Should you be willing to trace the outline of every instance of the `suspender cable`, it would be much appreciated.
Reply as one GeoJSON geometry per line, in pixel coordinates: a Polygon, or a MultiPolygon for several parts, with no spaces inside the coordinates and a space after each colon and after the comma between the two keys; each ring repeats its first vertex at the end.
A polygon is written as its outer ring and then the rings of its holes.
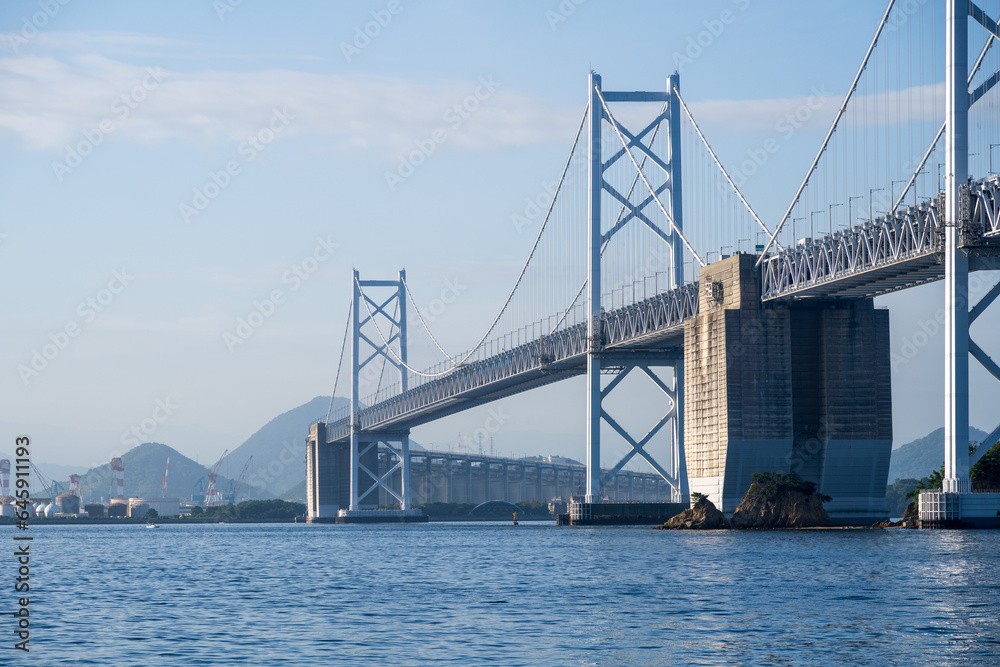
{"type": "MultiPolygon", "coordinates": [[[[525,274],[549,220],[558,195],[560,191],[587,118],[586,111],[580,124],[569,156],[535,241],[509,295],[488,329],[477,343],[460,361],[456,362],[449,357],[453,363],[452,367],[443,371],[427,373],[416,369],[403,362],[388,343],[373,317],[372,322],[377,332],[390,353],[401,366],[420,377],[427,378],[440,377],[449,374],[472,357],[487,338],[506,311],[525,274]]],[[[362,300],[370,316],[372,315],[366,298],[362,300]]],[[[513,340],[516,340],[516,332],[514,332],[513,340]]],[[[357,280],[359,290],[361,289],[360,284],[357,280]]]]}
{"type": "Polygon", "coordinates": [[[342,347],[338,364],[334,388],[331,396],[331,400],[327,416],[326,422],[329,423],[332,414],[332,410],[337,388],[339,381],[339,377],[343,361],[344,353],[346,346],[347,335],[350,328],[353,305],[353,301],[349,306],[349,310],[343,338],[342,347]]]}
{"type": "MultiPolygon", "coordinates": [[[[894,213],[902,202],[909,190],[914,184],[918,174],[921,172],[930,156],[934,151],[938,143],[946,128],[946,124],[943,122],[940,128],[917,167],[900,196],[891,209],[890,213],[894,213]]],[[[968,84],[971,84],[995,38],[990,35],[978,59],[970,71],[968,78],[968,84]]]]}
{"type": "Polygon", "coordinates": [[[691,123],[695,131],[724,177],[753,218],[764,232],[770,233],[769,229],[762,221],[745,198],[717,157],[698,125],[679,92],[675,91],[682,109],[691,123]]]}
{"type": "Polygon", "coordinates": [[[827,146],[841,119],[873,52],[880,35],[887,21],[895,0],[889,0],[888,5],[858,71],[818,152],[784,215],[774,231],[770,236],[768,242],[754,266],[759,266],[768,252],[799,199],[827,146]]]}

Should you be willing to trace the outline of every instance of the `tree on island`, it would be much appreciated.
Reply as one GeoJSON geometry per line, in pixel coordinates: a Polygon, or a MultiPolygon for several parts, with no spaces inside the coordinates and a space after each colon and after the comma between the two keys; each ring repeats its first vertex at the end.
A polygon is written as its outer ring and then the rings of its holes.
{"type": "Polygon", "coordinates": [[[762,473],[751,473],[751,486],[747,493],[763,497],[772,497],[784,492],[792,491],[801,493],[807,496],[817,495],[824,503],[829,502],[833,499],[828,495],[816,493],[816,482],[800,479],[794,472],[784,473],[777,473],[766,472],[762,473]]]}
{"type": "Polygon", "coordinates": [[[159,514],[157,510],[153,508],[149,508],[146,512],[144,516],[145,520],[153,520],[159,517],[159,514]]]}
{"type": "Polygon", "coordinates": [[[1000,442],[996,442],[969,471],[973,489],[980,490],[993,490],[1000,489],[1000,442]]]}
{"type": "Polygon", "coordinates": [[[914,500],[915,507],[919,501],[919,495],[922,490],[941,490],[943,485],[944,471],[944,462],[942,462],[940,469],[932,471],[931,474],[917,482],[913,490],[906,495],[906,498],[914,500]]]}

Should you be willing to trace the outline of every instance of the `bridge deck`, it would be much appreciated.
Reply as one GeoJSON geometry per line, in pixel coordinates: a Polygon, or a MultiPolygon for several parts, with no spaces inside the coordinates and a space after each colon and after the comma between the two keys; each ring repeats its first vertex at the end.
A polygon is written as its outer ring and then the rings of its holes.
{"type": "MultiPolygon", "coordinates": [[[[585,373],[588,345],[586,325],[578,324],[484,359],[463,365],[444,377],[429,380],[405,392],[362,409],[359,413],[360,428],[364,431],[377,432],[404,430],[479,405],[564,379],[585,373]]],[[[610,360],[652,362],[677,356],[683,343],[683,322],[698,313],[698,284],[694,283],[646,299],[634,304],[605,313],[602,322],[603,349],[610,360]]],[[[344,417],[328,424],[328,442],[343,441],[350,437],[350,417],[344,417]]]]}
{"type": "MultiPolygon", "coordinates": [[[[944,248],[943,199],[943,194],[937,198],[845,231],[839,231],[819,239],[807,241],[766,258],[763,264],[762,300],[767,301],[818,298],[868,298],[942,279],[944,275],[943,252],[944,248]]],[[[969,211],[968,218],[961,223],[961,245],[974,260],[970,264],[970,270],[996,269],[997,261],[981,261],[1000,256],[1000,178],[993,176],[960,188],[960,196],[966,200],[962,208],[969,211]]]]}

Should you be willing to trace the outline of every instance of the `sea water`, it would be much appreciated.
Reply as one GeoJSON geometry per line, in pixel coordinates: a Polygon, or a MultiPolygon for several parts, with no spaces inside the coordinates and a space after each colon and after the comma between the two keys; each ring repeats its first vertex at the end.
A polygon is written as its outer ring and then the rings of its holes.
{"type": "MultiPolygon", "coordinates": [[[[0,664],[77,665],[688,665],[1000,665],[1000,531],[815,530],[756,532],[675,532],[636,527],[568,527],[524,522],[390,526],[275,524],[165,524],[153,531],[141,525],[32,526],[30,654],[13,649],[15,619],[5,613],[0,664]]],[[[4,606],[13,609],[15,565],[10,557],[0,560],[4,606]]],[[[12,545],[13,527],[0,533],[12,545]]]]}

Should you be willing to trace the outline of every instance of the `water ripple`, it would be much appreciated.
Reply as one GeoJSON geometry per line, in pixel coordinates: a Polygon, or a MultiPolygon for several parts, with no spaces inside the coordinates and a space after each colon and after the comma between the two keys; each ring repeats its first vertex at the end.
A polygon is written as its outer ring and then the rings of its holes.
{"type": "Polygon", "coordinates": [[[1000,532],[806,531],[697,534],[630,528],[563,528],[525,523],[517,528],[507,525],[338,526],[288,525],[165,525],[157,532],[134,526],[33,527],[32,658],[45,665],[424,665],[652,665],[675,664],[718,665],[995,665],[1000,663],[1000,532]]]}

